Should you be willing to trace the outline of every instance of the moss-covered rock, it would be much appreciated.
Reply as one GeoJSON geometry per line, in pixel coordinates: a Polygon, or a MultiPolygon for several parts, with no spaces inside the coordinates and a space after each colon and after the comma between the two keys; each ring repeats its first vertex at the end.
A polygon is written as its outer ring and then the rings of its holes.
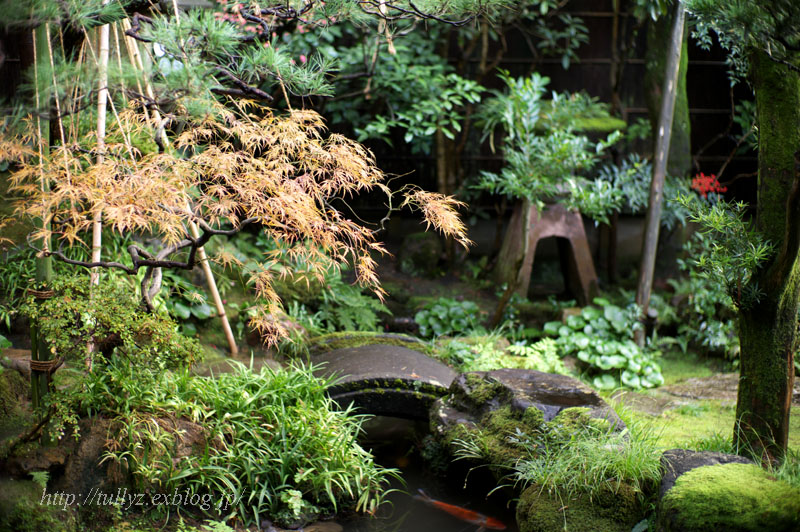
{"type": "Polygon", "coordinates": [[[45,492],[41,486],[29,480],[15,480],[5,479],[0,481],[0,531],[27,532],[73,532],[79,530],[75,513],[74,499],[72,504],[61,494],[60,498],[54,497],[55,493],[49,489],[45,492]]]}
{"type": "Polygon", "coordinates": [[[757,531],[786,532],[800,530],[800,489],[778,480],[759,466],[752,464],[729,463],[720,465],[698,467],[678,477],[673,487],[667,491],[660,503],[659,529],[665,532],[696,532],[714,530],[730,532],[744,532],[757,531]]]}
{"type": "Polygon", "coordinates": [[[637,493],[629,485],[622,483],[612,490],[608,488],[594,494],[591,498],[586,494],[578,494],[571,496],[546,491],[536,485],[528,487],[520,497],[517,507],[517,523],[520,532],[547,532],[558,531],[581,532],[629,532],[642,517],[642,509],[637,497],[637,493]]]}
{"type": "Polygon", "coordinates": [[[430,415],[432,432],[453,455],[459,453],[465,442],[473,451],[470,455],[480,454],[479,465],[489,466],[500,478],[525,454],[525,447],[518,442],[518,437],[539,438],[548,442],[569,440],[575,434],[588,428],[605,431],[624,428],[624,424],[604,401],[578,381],[570,377],[555,375],[529,370],[514,370],[505,369],[488,372],[472,372],[459,375],[450,386],[449,395],[435,403],[430,415]]]}

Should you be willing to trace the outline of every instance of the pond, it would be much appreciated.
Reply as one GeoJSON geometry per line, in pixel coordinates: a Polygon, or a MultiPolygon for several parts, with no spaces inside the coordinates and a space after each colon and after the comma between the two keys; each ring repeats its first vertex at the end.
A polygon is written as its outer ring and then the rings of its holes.
{"type": "Polygon", "coordinates": [[[510,489],[498,490],[487,499],[487,493],[497,486],[487,469],[470,471],[467,467],[462,468],[467,477],[465,482],[463,475],[455,474],[445,479],[434,471],[421,457],[422,441],[428,430],[427,423],[417,422],[391,417],[375,417],[364,424],[365,434],[361,444],[366,448],[372,449],[378,462],[387,467],[393,467],[400,470],[404,483],[399,481],[394,482],[387,496],[387,503],[380,508],[375,517],[363,517],[341,523],[345,532],[474,532],[480,528],[480,523],[471,522],[486,516],[496,519],[504,525],[506,531],[517,532],[513,508],[508,508],[509,497],[513,496],[510,489]],[[450,505],[451,510],[463,516],[458,518],[445,511],[442,504],[432,504],[419,494],[419,489],[436,501],[450,505]]]}

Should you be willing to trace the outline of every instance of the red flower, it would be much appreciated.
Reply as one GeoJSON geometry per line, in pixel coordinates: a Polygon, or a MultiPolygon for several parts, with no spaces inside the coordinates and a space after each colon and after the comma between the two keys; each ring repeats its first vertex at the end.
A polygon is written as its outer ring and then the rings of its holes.
{"type": "Polygon", "coordinates": [[[695,176],[692,180],[691,188],[698,192],[703,198],[707,197],[708,193],[712,193],[721,194],[727,192],[727,187],[721,185],[717,178],[714,174],[707,176],[703,173],[698,174],[700,175],[695,176]]]}

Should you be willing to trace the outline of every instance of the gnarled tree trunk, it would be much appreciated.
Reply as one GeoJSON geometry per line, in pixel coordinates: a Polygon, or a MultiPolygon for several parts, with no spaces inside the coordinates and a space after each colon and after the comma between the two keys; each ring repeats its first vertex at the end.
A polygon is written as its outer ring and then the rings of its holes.
{"type": "Polygon", "coordinates": [[[797,346],[797,315],[800,290],[800,76],[770,59],[764,52],[756,51],[751,57],[751,78],[756,94],[759,135],[759,161],[757,227],[776,247],[776,254],[753,278],[762,294],[758,302],[740,310],[740,375],[734,439],[741,451],[750,451],[762,460],[774,462],[782,457],[787,447],[789,416],[794,378],[793,356],[797,346]]]}

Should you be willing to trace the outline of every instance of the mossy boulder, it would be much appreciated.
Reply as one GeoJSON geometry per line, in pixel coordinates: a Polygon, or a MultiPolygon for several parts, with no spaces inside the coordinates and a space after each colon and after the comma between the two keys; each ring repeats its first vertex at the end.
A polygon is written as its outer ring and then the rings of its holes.
{"type": "Polygon", "coordinates": [[[468,442],[483,455],[478,461],[493,468],[500,477],[520,458],[523,451],[514,439],[521,434],[569,440],[570,434],[590,426],[606,430],[623,430],[624,424],[609,405],[592,390],[576,379],[562,375],[549,374],[531,370],[503,369],[487,372],[470,372],[459,375],[451,384],[448,395],[434,403],[430,414],[432,432],[450,454],[455,454],[464,442],[468,442]]]}
{"type": "Polygon", "coordinates": [[[523,492],[518,502],[516,515],[519,532],[546,532],[559,531],[582,532],[629,532],[642,517],[642,510],[638,500],[636,491],[627,484],[621,483],[614,489],[606,488],[590,496],[586,494],[577,494],[570,496],[544,490],[539,485],[532,485],[523,492]]]}
{"type": "Polygon", "coordinates": [[[438,264],[442,251],[442,245],[438,235],[432,232],[424,232],[411,233],[404,238],[400,251],[398,253],[398,261],[400,270],[409,275],[429,275],[434,272],[438,264]]]}
{"type": "Polygon", "coordinates": [[[725,463],[725,464],[697,467],[679,476],[673,485],[661,499],[658,525],[661,532],[696,532],[714,530],[730,532],[754,532],[758,531],[787,532],[800,530],[800,489],[778,479],[757,465],[741,463],[725,463]]]}
{"type": "Polygon", "coordinates": [[[48,487],[46,492],[43,487],[29,480],[23,480],[1,479],[0,484],[0,531],[27,532],[75,532],[79,530],[75,513],[76,504],[68,504],[69,500],[64,497],[54,497],[55,493],[48,487]]]}

